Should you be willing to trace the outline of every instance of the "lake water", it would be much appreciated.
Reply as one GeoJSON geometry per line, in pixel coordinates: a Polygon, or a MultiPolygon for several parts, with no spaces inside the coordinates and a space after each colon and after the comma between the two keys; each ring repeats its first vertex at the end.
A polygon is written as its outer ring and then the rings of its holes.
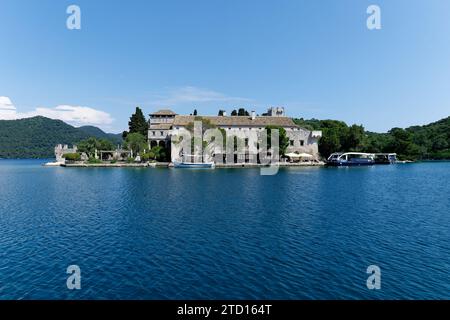
{"type": "Polygon", "coordinates": [[[146,169],[47,168],[40,166],[43,160],[0,160],[0,299],[401,299],[450,299],[450,163],[426,163],[358,168],[298,168],[284,169],[274,176],[261,176],[258,169],[220,169],[212,170],[146,169]],[[66,267],[74,264],[81,268],[81,290],[69,291],[66,286],[66,267]],[[366,269],[370,264],[381,267],[381,290],[368,290],[366,269]]]}

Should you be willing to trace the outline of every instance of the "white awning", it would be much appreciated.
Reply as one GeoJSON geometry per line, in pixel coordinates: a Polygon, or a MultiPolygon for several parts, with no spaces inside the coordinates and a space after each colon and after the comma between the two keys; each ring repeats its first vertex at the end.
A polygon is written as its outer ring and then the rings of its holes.
{"type": "Polygon", "coordinates": [[[299,153],[301,154],[293,153],[289,153],[285,155],[290,158],[313,158],[313,156],[309,154],[305,153],[299,153]]]}

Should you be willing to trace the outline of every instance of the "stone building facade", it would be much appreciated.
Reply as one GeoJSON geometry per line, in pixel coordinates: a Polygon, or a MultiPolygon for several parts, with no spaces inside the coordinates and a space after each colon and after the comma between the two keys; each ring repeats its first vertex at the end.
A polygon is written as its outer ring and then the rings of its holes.
{"type": "Polygon", "coordinates": [[[175,117],[177,116],[176,113],[170,110],[164,109],[165,110],[160,110],[154,113],[150,114],[149,123],[148,138],[150,147],[158,146],[170,147],[170,135],[175,117]]]}
{"type": "MultiPolygon", "coordinates": [[[[319,159],[318,142],[322,134],[320,131],[312,131],[302,128],[295,124],[291,118],[285,116],[283,108],[270,108],[266,114],[272,114],[272,116],[256,116],[256,112],[252,112],[250,116],[203,116],[199,117],[184,115],[178,115],[169,110],[161,110],[150,115],[149,138],[149,143],[153,146],[157,144],[160,145],[163,140],[164,145],[171,148],[170,152],[172,161],[183,161],[183,151],[180,144],[172,143],[172,138],[180,136],[191,128],[195,120],[206,120],[214,126],[223,130],[228,137],[236,137],[241,140],[247,150],[257,143],[251,143],[257,140],[261,132],[263,132],[267,126],[275,126],[284,128],[289,139],[289,144],[287,148],[287,153],[305,153],[311,155],[315,159],[319,159]]],[[[246,156],[239,155],[235,162],[244,162],[253,160],[246,156]]],[[[212,159],[203,159],[204,162],[212,159]]]]}

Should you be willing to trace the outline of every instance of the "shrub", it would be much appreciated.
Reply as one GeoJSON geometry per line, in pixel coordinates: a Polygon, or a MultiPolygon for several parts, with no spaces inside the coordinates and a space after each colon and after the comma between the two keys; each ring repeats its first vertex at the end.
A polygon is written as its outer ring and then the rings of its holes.
{"type": "Polygon", "coordinates": [[[98,164],[102,163],[102,161],[98,159],[94,158],[89,158],[88,163],[91,164],[98,164]]]}
{"type": "Polygon", "coordinates": [[[155,154],[152,152],[148,152],[146,153],[141,156],[141,160],[144,162],[155,160],[155,154]]]}
{"type": "Polygon", "coordinates": [[[81,155],[78,153],[66,153],[68,154],[64,154],[63,157],[64,158],[68,161],[80,161],[81,159],[81,155]]]}

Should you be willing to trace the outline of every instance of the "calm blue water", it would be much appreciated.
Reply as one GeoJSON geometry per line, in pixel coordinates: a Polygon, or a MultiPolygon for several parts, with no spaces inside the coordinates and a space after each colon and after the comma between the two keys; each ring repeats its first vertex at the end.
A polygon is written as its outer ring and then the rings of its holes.
{"type": "Polygon", "coordinates": [[[13,161],[1,160],[0,165],[0,299],[328,299],[450,299],[450,163],[431,163],[363,168],[302,168],[281,170],[277,176],[260,176],[257,169],[214,170],[198,171],[175,169],[91,169],[45,168],[33,160],[13,161]],[[66,267],[72,264],[80,265],[82,275],[82,290],[70,292],[66,287],[66,267]],[[380,266],[382,273],[382,288],[378,291],[369,291],[366,286],[366,267],[372,264],[380,266]]]}

